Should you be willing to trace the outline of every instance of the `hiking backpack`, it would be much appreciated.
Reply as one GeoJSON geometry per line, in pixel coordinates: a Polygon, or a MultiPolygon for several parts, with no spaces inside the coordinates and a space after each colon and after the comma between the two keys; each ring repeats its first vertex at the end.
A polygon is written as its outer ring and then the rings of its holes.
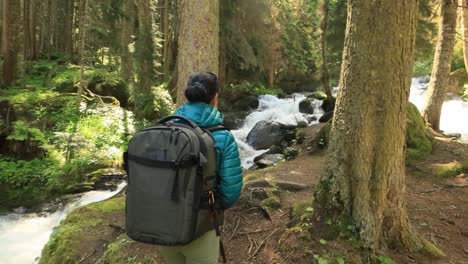
{"type": "Polygon", "coordinates": [[[184,117],[173,115],[162,119],[154,126],[144,129],[133,136],[124,155],[124,167],[128,175],[128,186],[126,200],[126,234],[134,240],[151,244],[171,246],[188,244],[208,231],[215,229],[219,235],[219,222],[216,218],[217,212],[213,193],[217,178],[217,165],[215,144],[211,131],[225,129],[221,126],[206,128],[201,128],[192,121],[184,117]]]}

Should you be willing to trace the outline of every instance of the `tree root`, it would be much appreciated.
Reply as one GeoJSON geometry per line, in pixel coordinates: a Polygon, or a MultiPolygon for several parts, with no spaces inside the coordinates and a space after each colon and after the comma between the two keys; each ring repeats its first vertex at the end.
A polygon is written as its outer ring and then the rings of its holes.
{"type": "Polygon", "coordinates": [[[301,191],[309,188],[309,186],[307,185],[302,184],[293,182],[276,180],[268,180],[265,179],[261,180],[251,181],[244,184],[244,187],[249,188],[256,188],[254,187],[261,188],[270,187],[275,186],[281,189],[294,192],[301,191]]]}
{"type": "Polygon", "coordinates": [[[428,254],[432,256],[441,257],[446,257],[447,255],[443,252],[436,246],[425,238],[421,238],[421,241],[423,245],[422,250],[423,251],[428,254]]]}

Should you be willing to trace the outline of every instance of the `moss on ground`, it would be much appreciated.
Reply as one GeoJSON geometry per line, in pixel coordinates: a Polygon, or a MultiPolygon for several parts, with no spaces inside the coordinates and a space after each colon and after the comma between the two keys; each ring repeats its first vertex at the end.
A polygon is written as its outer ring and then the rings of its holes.
{"type": "Polygon", "coordinates": [[[436,177],[443,178],[455,177],[463,173],[464,169],[464,165],[461,163],[457,161],[453,161],[453,162],[442,164],[434,164],[432,165],[433,169],[433,173],[436,177]]]}
{"type": "MultiPolygon", "coordinates": [[[[52,263],[79,263],[84,256],[84,247],[93,247],[93,243],[96,243],[97,237],[102,236],[107,233],[113,234],[104,228],[109,228],[109,221],[115,222],[115,213],[124,212],[124,196],[118,196],[99,203],[95,203],[73,210],[61,223],[53,232],[47,244],[44,248],[39,263],[49,264],[52,263]]],[[[114,237],[106,237],[106,239],[111,239],[114,237]]],[[[104,243],[101,247],[106,245],[104,243]]]]}
{"type": "Polygon", "coordinates": [[[410,103],[409,102],[407,110],[407,126],[406,141],[407,147],[406,160],[408,165],[412,165],[416,161],[420,161],[424,160],[429,157],[432,151],[432,137],[428,131],[425,122],[417,108],[414,104],[410,103]]]}

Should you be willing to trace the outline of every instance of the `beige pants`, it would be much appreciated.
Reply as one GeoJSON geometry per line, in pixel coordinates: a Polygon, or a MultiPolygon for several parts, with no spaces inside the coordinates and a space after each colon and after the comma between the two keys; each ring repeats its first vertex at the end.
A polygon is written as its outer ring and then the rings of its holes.
{"type": "Polygon", "coordinates": [[[216,232],[213,230],[206,233],[202,236],[196,240],[189,244],[184,246],[174,246],[170,247],[166,246],[161,246],[160,251],[161,255],[165,258],[168,264],[217,264],[219,256],[219,237],[216,236],[216,232]]]}

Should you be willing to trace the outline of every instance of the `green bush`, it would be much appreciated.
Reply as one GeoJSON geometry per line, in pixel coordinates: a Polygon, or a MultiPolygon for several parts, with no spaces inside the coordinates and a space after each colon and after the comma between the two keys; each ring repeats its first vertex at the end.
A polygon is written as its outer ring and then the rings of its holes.
{"type": "Polygon", "coordinates": [[[259,95],[269,94],[276,95],[280,94],[282,92],[281,89],[277,88],[272,88],[266,87],[263,83],[257,82],[242,81],[241,83],[237,84],[231,84],[227,85],[225,89],[229,92],[241,93],[245,93],[259,95]]]}

